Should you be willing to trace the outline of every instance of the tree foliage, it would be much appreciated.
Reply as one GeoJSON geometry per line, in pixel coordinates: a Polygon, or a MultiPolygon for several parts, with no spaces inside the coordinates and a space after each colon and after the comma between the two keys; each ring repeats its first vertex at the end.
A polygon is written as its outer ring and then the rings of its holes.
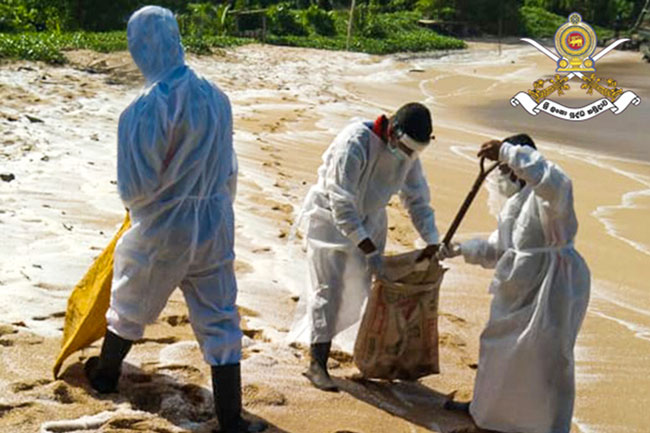
{"type": "MultiPolygon", "coordinates": [[[[524,15],[526,19],[532,19],[531,14],[538,13],[540,22],[548,19],[546,11],[566,18],[571,12],[579,12],[589,24],[610,28],[619,27],[630,28],[646,0],[359,0],[357,4],[362,19],[369,21],[367,35],[382,33],[373,20],[379,13],[410,11],[417,10],[422,16],[441,20],[466,22],[483,32],[495,34],[499,32],[499,25],[503,34],[517,34],[523,31],[522,7],[526,7],[524,15]]],[[[150,2],[141,0],[0,0],[0,32],[48,31],[72,31],[76,30],[103,31],[124,29],[129,16],[133,11],[150,2]]],[[[191,3],[181,0],[157,0],[157,4],[170,8],[181,17],[186,17],[186,26],[194,33],[223,34],[229,31],[226,9],[237,10],[271,8],[273,17],[285,34],[310,30],[315,34],[332,35],[332,19],[324,15],[330,10],[349,9],[350,0],[198,0],[202,3],[191,3]],[[288,12],[297,9],[303,10],[302,17],[294,16],[298,24],[294,26],[288,12]]]]}

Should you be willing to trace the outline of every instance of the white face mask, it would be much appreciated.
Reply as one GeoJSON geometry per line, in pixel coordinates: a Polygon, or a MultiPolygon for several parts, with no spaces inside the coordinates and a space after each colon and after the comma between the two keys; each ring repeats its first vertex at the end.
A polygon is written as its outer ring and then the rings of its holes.
{"type": "Polygon", "coordinates": [[[512,181],[510,178],[510,173],[504,174],[497,170],[488,176],[485,186],[488,192],[488,206],[490,214],[496,217],[500,212],[508,199],[517,193],[521,190],[521,185],[516,181],[512,181]]]}
{"type": "Polygon", "coordinates": [[[398,160],[401,162],[406,160],[410,158],[403,150],[389,142],[388,147],[388,149],[393,156],[398,160]]]}

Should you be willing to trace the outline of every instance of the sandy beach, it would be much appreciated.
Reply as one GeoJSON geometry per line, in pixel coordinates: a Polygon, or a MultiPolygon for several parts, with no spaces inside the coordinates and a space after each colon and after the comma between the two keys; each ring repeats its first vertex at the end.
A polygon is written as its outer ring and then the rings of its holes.
{"type": "MultiPolygon", "coordinates": [[[[441,409],[447,395],[470,399],[478,356],[478,337],[488,317],[490,272],[450,259],[440,295],[441,373],[413,383],[359,383],[346,378],[356,372],[349,354],[339,350],[330,368],[343,392],[336,394],[317,392],[300,373],[309,362],[304,347],[286,341],[307,273],[300,240],[290,232],[308,188],[315,180],[322,153],[339,130],[354,116],[372,119],[410,101],[422,101],[433,111],[436,140],[423,156],[439,230],[445,232],[478,173],[476,150],[481,142],[525,131],[532,135],[547,158],[560,164],[573,180],[576,209],[580,225],[576,245],[592,271],[591,304],[576,347],[577,396],[572,433],[648,433],[650,426],[645,410],[650,404],[650,151],[647,141],[650,112],[650,64],[641,62],[639,53],[613,52],[599,62],[599,75],[616,78],[622,88],[636,91],[643,102],[618,116],[606,113],[592,121],[572,124],[540,115],[534,118],[509,103],[511,97],[554,72],[552,62],[527,45],[505,45],[500,56],[494,43],[470,43],[470,49],[441,55],[380,56],[256,45],[221,51],[212,56],[188,56],[188,63],[220,86],[231,98],[235,123],[235,144],[240,164],[236,214],[236,266],[244,339],[243,379],[245,411],[270,422],[271,432],[306,433],[350,433],[475,432],[470,418],[441,409]]],[[[3,242],[0,251],[0,426],[1,432],[209,432],[214,426],[209,372],[190,328],[182,295],[176,291],[161,316],[127,356],[119,393],[101,397],[90,390],[82,373],[82,361],[98,352],[99,343],[70,357],[59,380],[53,380],[51,369],[60,344],[66,301],[73,286],[115,233],[125,214],[116,189],[116,135],[118,115],[139,92],[143,81],[127,53],[103,54],[79,51],[67,53],[72,63],[60,68],[25,61],[0,64],[0,228],[3,242]]],[[[418,237],[396,199],[389,208],[389,253],[412,250],[418,237]]],[[[456,239],[486,236],[497,227],[482,190],[460,228],[456,239]]],[[[575,83],[561,102],[580,106],[590,98],[575,83]]],[[[349,348],[351,339],[340,340],[339,349],[349,348]]]]}

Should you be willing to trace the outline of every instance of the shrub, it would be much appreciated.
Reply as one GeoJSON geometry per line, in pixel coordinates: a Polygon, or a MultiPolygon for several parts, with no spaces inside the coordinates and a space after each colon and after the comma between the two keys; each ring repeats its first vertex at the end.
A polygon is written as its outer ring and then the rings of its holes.
{"type": "Polygon", "coordinates": [[[22,1],[16,0],[3,0],[0,4],[0,32],[17,32],[34,31],[35,29],[33,23],[38,13],[36,9],[29,6],[22,1]]]}
{"type": "MultiPolygon", "coordinates": [[[[559,26],[563,25],[567,22],[567,18],[547,11],[543,8],[530,6],[523,6],[520,10],[521,31],[528,36],[535,38],[553,38],[559,26]]],[[[592,25],[599,41],[603,41],[614,36],[614,31],[598,26],[592,25]]]]}
{"type": "Polygon", "coordinates": [[[231,15],[229,15],[230,5],[222,4],[218,6],[208,3],[189,3],[187,12],[178,16],[179,27],[182,34],[196,36],[194,37],[225,35],[231,32],[234,25],[234,21],[231,15]]]}
{"type": "Polygon", "coordinates": [[[40,33],[23,33],[21,34],[0,34],[0,58],[6,58],[47,61],[48,63],[61,64],[65,62],[65,58],[59,49],[60,45],[51,35],[40,33]]]}
{"type": "Polygon", "coordinates": [[[280,3],[271,7],[267,11],[267,16],[269,23],[269,28],[271,33],[281,36],[293,35],[296,36],[306,36],[308,33],[303,24],[296,18],[296,14],[290,9],[290,5],[287,3],[280,3]]]}
{"type": "Polygon", "coordinates": [[[334,17],[333,13],[330,11],[328,12],[320,8],[316,4],[312,4],[309,8],[305,9],[302,13],[303,21],[304,26],[309,27],[316,34],[324,36],[334,36],[336,32],[334,17]]]}
{"type": "Polygon", "coordinates": [[[557,28],[566,22],[566,18],[560,16],[547,11],[543,8],[531,6],[525,6],[520,9],[520,17],[523,31],[525,34],[534,38],[549,38],[554,36],[557,30],[557,28]]]}

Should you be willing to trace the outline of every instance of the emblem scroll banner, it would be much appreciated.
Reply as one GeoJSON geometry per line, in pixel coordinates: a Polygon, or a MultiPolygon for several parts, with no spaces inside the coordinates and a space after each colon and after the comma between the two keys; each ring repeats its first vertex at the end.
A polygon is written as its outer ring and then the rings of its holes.
{"type": "Polygon", "coordinates": [[[586,106],[577,108],[567,107],[552,100],[546,99],[538,103],[525,92],[520,92],[513,97],[510,102],[515,107],[520,105],[530,114],[536,116],[541,111],[560,119],[571,121],[582,121],[590,119],[605,112],[610,110],[617,115],[621,113],[631,104],[637,106],[640,102],[640,98],[633,91],[626,91],[612,102],[605,98],[600,99],[591,103],[586,106]]]}

